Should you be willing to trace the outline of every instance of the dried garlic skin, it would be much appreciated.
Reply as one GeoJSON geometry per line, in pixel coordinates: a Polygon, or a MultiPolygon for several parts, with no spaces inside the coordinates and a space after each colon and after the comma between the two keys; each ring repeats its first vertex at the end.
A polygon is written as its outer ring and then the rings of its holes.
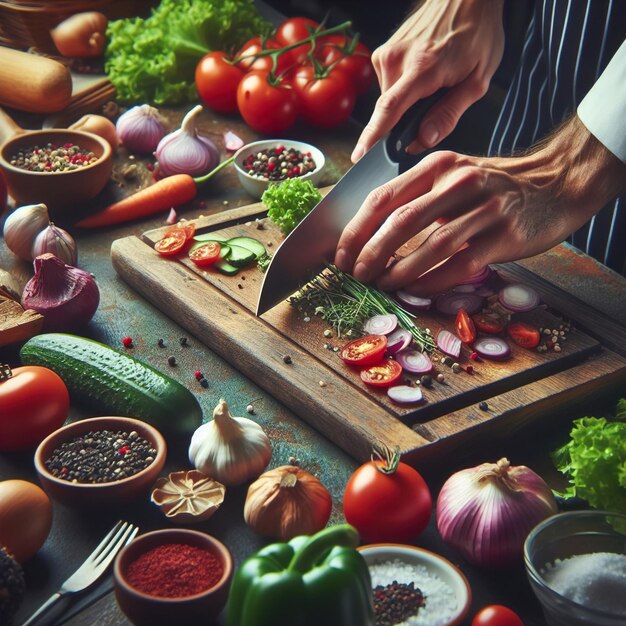
{"type": "Polygon", "coordinates": [[[181,524],[191,524],[203,521],[211,517],[217,510],[225,499],[226,486],[197,470],[172,472],[166,477],[159,478],[155,484],[151,496],[151,501],[158,506],[167,518],[181,524]]]}

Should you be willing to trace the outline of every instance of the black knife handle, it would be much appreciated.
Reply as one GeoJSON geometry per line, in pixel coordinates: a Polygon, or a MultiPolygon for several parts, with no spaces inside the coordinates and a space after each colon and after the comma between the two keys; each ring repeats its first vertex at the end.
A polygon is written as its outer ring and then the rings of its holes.
{"type": "Polygon", "coordinates": [[[407,158],[406,149],[416,138],[417,132],[422,121],[425,115],[432,107],[447,92],[447,88],[442,88],[433,94],[414,103],[403,115],[387,136],[386,143],[386,150],[389,157],[393,162],[399,163],[407,158]]]}

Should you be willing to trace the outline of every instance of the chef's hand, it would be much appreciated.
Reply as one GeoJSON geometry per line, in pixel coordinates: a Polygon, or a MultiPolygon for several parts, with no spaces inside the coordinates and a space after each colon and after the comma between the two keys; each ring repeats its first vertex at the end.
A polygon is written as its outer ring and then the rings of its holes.
{"type": "Polygon", "coordinates": [[[524,156],[508,158],[477,158],[446,151],[432,153],[410,170],[373,191],[344,230],[338,245],[335,262],[342,270],[352,273],[358,280],[374,283],[383,290],[407,289],[417,295],[429,295],[446,289],[481,271],[487,264],[521,259],[540,253],[559,243],[581,226],[610,200],[626,189],[626,166],[593,137],[575,115],[546,142],[533,152],[524,156]],[[409,239],[432,225],[433,230],[414,251],[394,264],[389,265],[393,254],[409,239]]]}
{"type": "Polygon", "coordinates": [[[402,115],[413,103],[434,93],[441,87],[450,87],[449,91],[430,111],[422,121],[416,141],[409,146],[408,153],[418,153],[437,144],[451,132],[466,109],[485,94],[503,53],[504,37],[502,22],[502,0],[426,0],[400,27],[394,35],[373,53],[372,60],[382,91],[371,118],[358,141],[352,155],[354,163],[395,125],[402,115]]]}

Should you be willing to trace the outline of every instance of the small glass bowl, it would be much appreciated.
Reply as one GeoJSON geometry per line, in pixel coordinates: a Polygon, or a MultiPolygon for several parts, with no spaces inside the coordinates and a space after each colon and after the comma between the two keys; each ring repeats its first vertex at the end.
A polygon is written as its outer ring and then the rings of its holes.
{"type": "MultiPolygon", "coordinates": [[[[598,607],[587,606],[561,594],[552,587],[549,580],[551,567],[557,562],[579,555],[605,552],[626,555],[626,515],[604,511],[584,510],[557,514],[538,524],[527,537],[524,547],[524,557],[527,575],[532,588],[540,603],[549,626],[624,626],[626,622],[626,613],[616,614],[598,607]]],[[[605,585],[595,593],[600,594],[599,607],[610,606],[615,599],[621,597],[620,606],[626,606],[626,583],[622,589],[609,588],[605,585]]]]}

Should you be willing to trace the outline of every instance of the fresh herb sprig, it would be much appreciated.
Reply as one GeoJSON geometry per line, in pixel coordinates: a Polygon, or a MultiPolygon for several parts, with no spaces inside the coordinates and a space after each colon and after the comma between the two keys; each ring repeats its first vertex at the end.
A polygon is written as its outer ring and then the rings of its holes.
{"type": "Polygon", "coordinates": [[[327,269],[313,279],[289,300],[292,305],[312,308],[334,327],[339,337],[346,335],[362,335],[362,324],[372,315],[392,313],[396,315],[401,326],[410,332],[422,350],[430,351],[435,348],[435,343],[431,334],[414,323],[414,316],[381,291],[363,284],[348,274],[343,272],[333,265],[327,263],[327,269]]]}

